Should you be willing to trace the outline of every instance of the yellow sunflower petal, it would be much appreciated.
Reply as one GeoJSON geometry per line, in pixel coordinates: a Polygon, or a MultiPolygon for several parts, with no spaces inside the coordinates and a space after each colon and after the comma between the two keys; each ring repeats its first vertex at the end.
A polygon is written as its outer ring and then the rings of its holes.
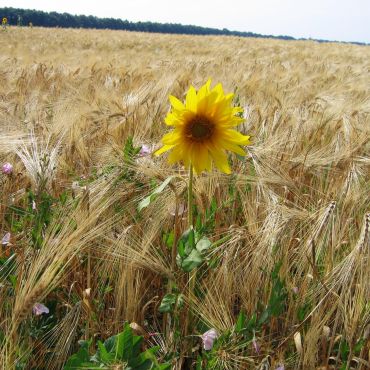
{"type": "Polygon", "coordinates": [[[206,155],[207,154],[205,163],[206,165],[205,170],[207,171],[211,171],[212,167],[212,159],[209,153],[208,148],[206,151],[206,155]]]}
{"type": "Polygon", "coordinates": [[[183,103],[178,99],[175,97],[171,95],[169,97],[170,102],[174,109],[175,109],[180,111],[185,109],[185,107],[183,103]]]}
{"type": "Polygon", "coordinates": [[[176,144],[180,142],[182,138],[181,137],[181,132],[179,129],[175,129],[175,130],[171,132],[164,135],[162,139],[162,143],[166,145],[172,145],[176,144]]]}
{"type": "Polygon", "coordinates": [[[216,94],[220,97],[218,98],[222,98],[224,97],[224,93],[223,88],[221,83],[218,83],[212,90],[212,92],[218,93],[216,94]]]}
{"type": "Polygon", "coordinates": [[[176,145],[171,152],[168,157],[168,161],[171,165],[172,164],[179,162],[183,162],[184,166],[188,168],[190,163],[190,159],[189,146],[187,145],[183,145],[179,144],[181,145],[176,145]]]}
{"type": "Polygon", "coordinates": [[[241,113],[245,110],[241,107],[233,107],[232,111],[234,115],[238,113],[241,113]]]}
{"type": "Polygon", "coordinates": [[[192,86],[191,85],[186,96],[186,109],[187,109],[193,112],[196,112],[197,104],[197,94],[195,88],[192,86]]]}
{"type": "Polygon", "coordinates": [[[190,161],[190,149],[188,145],[182,145],[182,160],[185,167],[185,168],[189,168],[191,162],[190,161]]]}
{"type": "Polygon", "coordinates": [[[214,92],[199,100],[198,98],[197,109],[197,114],[203,115],[206,116],[212,116],[215,108],[215,103],[217,99],[217,94],[214,92]]]}
{"type": "Polygon", "coordinates": [[[211,161],[209,156],[207,147],[201,144],[198,144],[194,146],[192,153],[192,164],[194,169],[197,174],[201,173],[204,170],[210,170],[211,165],[211,161]]]}
{"type": "Polygon", "coordinates": [[[234,113],[232,107],[230,107],[230,102],[229,102],[224,99],[218,101],[216,101],[214,111],[215,116],[220,120],[228,119],[227,120],[234,118],[237,112],[234,113]]]}
{"type": "Polygon", "coordinates": [[[245,120],[244,118],[232,116],[233,117],[227,116],[222,116],[218,118],[219,126],[221,126],[225,128],[231,128],[239,125],[244,122],[245,122],[245,120]]]}
{"type": "Polygon", "coordinates": [[[166,117],[165,116],[165,121],[166,125],[171,126],[176,126],[181,124],[181,121],[177,115],[172,113],[168,113],[166,117]]]}
{"type": "Polygon", "coordinates": [[[154,154],[154,155],[158,156],[163,153],[173,148],[176,145],[164,145],[163,147],[157,150],[154,154]]]}
{"type": "Polygon", "coordinates": [[[210,90],[211,80],[209,79],[206,84],[203,85],[199,90],[197,94],[198,101],[199,100],[200,100],[207,96],[210,92],[210,90]]]}
{"type": "Polygon", "coordinates": [[[235,94],[234,93],[230,93],[226,95],[225,96],[225,100],[229,102],[231,102],[234,97],[235,94]]]}
{"type": "Polygon", "coordinates": [[[173,163],[179,162],[182,160],[183,156],[183,148],[180,146],[176,146],[169,155],[168,158],[168,162],[171,164],[175,164],[173,163]]]}
{"type": "Polygon", "coordinates": [[[239,132],[234,130],[228,129],[229,130],[225,130],[222,134],[222,138],[227,140],[233,143],[241,145],[246,145],[250,143],[249,138],[250,140],[250,136],[244,135],[239,132]]]}
{"type": "Polygon", "coordinates": [[[211,146],[209,147],[212,158],[214,161],[217,168],[221,171],[227,174],[230,174],[231,172],[226,153],[224,151],[214,147],[215,146],[211,146]]]}
{"type": "Polygon", "coordinates": [[[239,146],[233,143],[223,140],[219,140],[220,144],[221,147],[225,149],[233,152],[238,154],[242,156],[245,156],[246,154],[246,152],[239,146]]]}

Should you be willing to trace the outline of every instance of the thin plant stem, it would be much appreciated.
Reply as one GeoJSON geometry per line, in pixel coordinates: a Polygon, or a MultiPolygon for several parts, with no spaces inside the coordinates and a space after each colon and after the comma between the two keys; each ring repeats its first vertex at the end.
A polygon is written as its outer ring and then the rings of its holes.
{"type": "Polygon", "coordinates": [[[87,289],[91,289],[91,252],[89,247],[88,251],[87,260],[87,289]]]}
{"type": "Polygon", "coordinates": [[[177,245],[179,237],[179,223],[180,219],[179,214],[179,206],[180,200],[179,202],[179,197],[176,191],[174,191],[176,200],[175,209],[174,230],[174,237],[172,249],[171,264],[173,274],[175,274],[176,268],[176,267],[177,245]]]}
{"type": "MultiPolygon", "coordinates": [[[[193,319],[192,314],[191,301],[191,297],[194,291],[195,283],[195,279],[196,271],[192,270],[188,276],[189,280],[188,291],[188,299],[189,305],[188,309],[187,320],[185,330],[187,336],[190,331],[193,319]]],[[[193,228],[193,167],[191,163],[189,170],[188,196],[188,228],[191,229],[193,228]]]]}
{"type": "MultiPolygon", "coordinates": [[[[174,192],[176,201],[175,208],[174,232],[174,239],[172,247],[171,258],[171,268],[174,278],[174,279],[168,279],[167,291],[169,294],[173,291],[175,284],[175,280],[176,265],[177,247],[179,231],[179,198],[174,186],[172,189],[174,192]]],[[[172,324],[171,315],[169,313],[165,314],[165,319],[164,324],[165,328],[164,332],[167,333],[167,338],[171,338],[172,343],[172,333],[171,328],[172,324]]],[[[175,308],[174,318],[176,313],[176,309],[175,308]]]]}
{"type": "MultiPolygon", "coordinates": [[[[90,295],[92,291],[91,288],[91,251],[90,246],[88,246],[87,255],[87,268],[86,285],[87,285],[86,289],[87,295],[86,293],[86,298],[89,303],[91,297],[90,295]]],[[[84,196],[82,200],[85,204],[84,203],[85,210],[87,214],[87,217],[90,217],[90,196],[89,189],[87,186],[84,196]]],[[[87,311],[88,316],[86,324],[85,339],[89,340],[90,335],[91,323],[91,317],[90,304],[88,304],[88,313],[87,311]]]]}
{"type": "Polygon", "coordinates": [[[190,165],[189,172],[188,195],[188,226],[189,228],[193,227],[193,167],[194,166],[190,165]]]}

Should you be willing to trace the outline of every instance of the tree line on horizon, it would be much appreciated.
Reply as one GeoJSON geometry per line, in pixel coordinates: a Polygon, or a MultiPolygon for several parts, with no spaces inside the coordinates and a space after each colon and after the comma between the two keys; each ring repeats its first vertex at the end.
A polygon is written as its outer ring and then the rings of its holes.
{"type": "MultiPolygon", "coordinates": [[[[244,37],[269,38],[287,40],[297,40],[291,36],[281,35],[277,36],[271,35],[264,35],[251,32],[231,31],[225,28],[221,29],[191,25],[185,25],[174,23],[142,22],[133,22],[126,20],[111,18],[101,18],[90,15],[74,15],[67,13],[47,12],[31,9],[23,9],[17,8],[5,7],[0,9],[0,17],[6,17],[9,25],[27,26],[31,24],[34,26],[47,27],[76,28],[106,29],[158,33],[177,34],[200,35],[223,35],[244,37]]],[[[333,42],[328,40],[314,39],[308,39],[321,42],[333,42]]],[[[357,42],[350,43],[361,45],[366,45],[365,43],[357,42]]],[[[308,40],[301,37],[299,40],[308,40]]]]}

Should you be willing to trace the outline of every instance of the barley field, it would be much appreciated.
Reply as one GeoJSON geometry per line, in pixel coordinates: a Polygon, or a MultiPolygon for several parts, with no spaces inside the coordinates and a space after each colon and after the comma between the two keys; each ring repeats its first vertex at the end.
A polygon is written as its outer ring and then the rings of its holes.
{"type": "Polygon", "coordinates": [[[370,47],[357,45],[228,37],[163,35],[101,30],[22,28],[10,27],[0,33],[0,220],[0,369],[29,369],[364,369],[370,368],[370,141],[370,47]],[[236,129],[252,138],[245,157],[229,154],[232,174],[223,174],[216,169],[194,176],[192,187],[193,205],[188,209],[189,172],[180,164],[169,165],[165,155],[153,156],[169,127],[163,123],[170,108],[169,94],[183,100],[191,84],[197,89],[209,79],[234,93],[233,105],[243,107],[245,121],[236,129]],[[188,254],[190,235],[196,239],[197,255],[188,254]],[[195,217],[193,234],[189,234],[188,211],[195,217]]]}

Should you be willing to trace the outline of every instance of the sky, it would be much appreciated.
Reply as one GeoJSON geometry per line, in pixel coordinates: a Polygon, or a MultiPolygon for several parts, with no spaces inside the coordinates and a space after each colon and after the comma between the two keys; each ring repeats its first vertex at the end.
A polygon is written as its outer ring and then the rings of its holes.
{"type": "Polygon", "coordinates": [[[323,39],[343,41],[356,41],[370,43],[370,0],[206,0],[100,0],[0,0],[0,7],[13,7],[89,15],[126,19],[130,21],[145,21],[188,24],[217,28],[241,31],[248,31],[262,34],[285,35],[296,37],[323,39]]]}

